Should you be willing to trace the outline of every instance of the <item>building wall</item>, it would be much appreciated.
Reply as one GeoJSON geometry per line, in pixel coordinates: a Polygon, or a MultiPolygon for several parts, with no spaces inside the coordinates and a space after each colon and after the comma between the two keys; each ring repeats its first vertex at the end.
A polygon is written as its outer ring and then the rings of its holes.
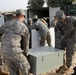
{"type": "Polygon", "coordinates": [[[4,15],[1,15],[0,20],[0,28],[4,23],[4,15]]]}

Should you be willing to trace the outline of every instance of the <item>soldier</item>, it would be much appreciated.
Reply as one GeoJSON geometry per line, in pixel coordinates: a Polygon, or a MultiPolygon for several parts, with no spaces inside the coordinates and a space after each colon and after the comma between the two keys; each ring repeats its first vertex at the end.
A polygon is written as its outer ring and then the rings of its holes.
{"type": "Polygon", "coordinates": [[[35,15],[33,19],[34,23],[33,25],[36,30],[39,31],[40,39],[40,46],[44,46],[45,44],[45,40],[47,40],[48,45],[51,46],[51,38],[49,30],[46,24],[40,20],[39,21],[37,15],[35,15]]]}
{"type": "Polygon", "coordinates": [[[31,48],[31,35],[32,23],[32,19],[30,17],[27,22],[25,21],[23,22],[27,27],[29,31],[29,48],[31,48]]]}
{"type": "Polygon", "coordinates": [[[29,18],[27,24],[27,26],[29,30],[29,31],[31,35],[32,24],[32,20],[33,19],[29,18]]]}
{"type": "MultiPolygon", "coordinates": [[[[0,75],[8,75],[8,71],[7,73],[5,69],[4,71],[5,68],[4,67],[3,56],[0,55],[0,75]]],[[[1,11],[0,13],[0,18],[1,16],[1,11]]],[[[1,47],[1,43],[0,42],[0,47],[1,47]]],[[[1,42],[1,37],[0,40],[1,42]]],[[[0,48],[0,49],[1,49],[1,48],[0,48]]]]}
{"type": "Polygon", "coordinates": [[[17,71],[19,69],[22,73],[22,75],[28,75],[28,71],[30,68],[30,66],[26,58],[23,54],[23,51],[26,56],[27,55],[29,42],[27,41],[29,40],[28,37],[28,30],[24,23],[23,22],[25,18],[24,19],[25,14],[24,10],[16,10],[16,20],[12,20],[9,22],[4,23],[1,27],[0,30],[0,34],[1,36],[2,34],[2,38],[0,35],[1,38],[1,48],[0,52],[3,56],[4,57],[7,64],[10,75],[19,75],[17,71]],[[21,49],[21,45],[20,41],[23,40],[25,40],[21,43],[26,45],[25,46],[23,45],[23,50],[21,49]]]}
{"type": "Polygon", "coordinates": [[[29,44],[29,48],[31,48],[31,38],[32,34],[31,36],[32,32],[31,34],[32,26],[32,19],[30,17],[28,20],[27,26],[29,30],[30,35],[29,44]]]}
{"type": "Polygon", "coordinates": [[[44,24],[45,22],[45,24],[48,28],[47,18],[43,17],[41,20],[44,24]]]}
{"type": "Polygon", "coordinates": [[[15,20],[16,18],[16,14],[12,14],[12,20],[15,20]]]}
{"type": "Polygon", "coordinates": [[[60,24],[61,25],[58,24],[59,27],[61,32],[62,32],[65,40],[66,46],[65,45],[66,51],[66,64],[65,62],[66,69],[65,67],[62,71],[61,69],[62,72],[61,73],[68,75],[70,75],[74,72],[73,69],[76,65],[76,45],[75,47],[76,43],[76,22],[75,18],[71,17],[67,18],[62,10],[56,12],[56,17],[57,17],[60,24]]]}
{"type": "Polygon", "coordinates": [[[55,27],[57,23],[58,19],[54,16],[54,20],[51,21],[51,26],[49,27],[55,27]]]}

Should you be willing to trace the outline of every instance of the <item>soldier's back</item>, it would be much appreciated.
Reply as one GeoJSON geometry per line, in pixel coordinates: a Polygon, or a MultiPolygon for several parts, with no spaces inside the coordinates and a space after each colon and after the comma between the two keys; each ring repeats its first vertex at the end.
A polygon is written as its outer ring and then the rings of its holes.
{"type": "Polygon", "coordinates": [[[47,25],[44,23],[39,19],[36,23],[36,25],[37,25],[40,32],[44,32],[44,33],[49,31],[47,25]]]}
{"type": "Polygon", "coordinates": [[[22,52],[21,47],[20,49],[21,43],[20,45],[21,37],[22,36],[23,36],[25,32],[27,29],[28,28],[24,25],[25,24],[17,20],[13,20],[9,22],[4,24],[4,28],[5,28],[4,31],[4,35],[2,37],[2,43],[1,47],[2,49],[5,53],[10,54],[22,52]],[[11,48],[11,52],[10,50],[11,48]],[[7,27],[5,27],[5,26],[6,26],[7,27]]]}

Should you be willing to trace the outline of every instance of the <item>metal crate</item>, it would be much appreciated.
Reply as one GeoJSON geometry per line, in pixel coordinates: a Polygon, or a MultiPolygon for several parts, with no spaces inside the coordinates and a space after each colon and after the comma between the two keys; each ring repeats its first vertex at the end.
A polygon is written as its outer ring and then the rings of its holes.
{"type": "Polygon", "coordinates": [[[63,65],[63,50],[58,49],[46,46],[47,47],[42,47],[34,48],[29,50],[29,62],[31,66],[31,72],[35,75],[37,75],[47,71],[52,70],[55,68],[59,67],[59,66],[63,65]]]}

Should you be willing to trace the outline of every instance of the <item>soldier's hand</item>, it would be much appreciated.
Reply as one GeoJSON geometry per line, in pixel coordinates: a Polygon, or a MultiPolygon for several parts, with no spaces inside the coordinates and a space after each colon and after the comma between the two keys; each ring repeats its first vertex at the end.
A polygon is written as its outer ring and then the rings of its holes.
{"type": "Polygon", "coordinates": [[[28,54],[26,51],[23,51],[23,53],[27,58],[28,54]]]}

